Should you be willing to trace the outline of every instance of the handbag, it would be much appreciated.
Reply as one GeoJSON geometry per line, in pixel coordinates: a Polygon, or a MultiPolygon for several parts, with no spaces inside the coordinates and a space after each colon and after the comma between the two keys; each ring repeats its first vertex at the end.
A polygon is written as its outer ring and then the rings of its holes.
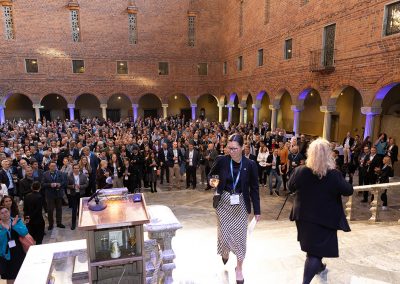
{"type": "Polygon", "coordinates": [[[215,209],[217,208],[219,203],[221,199],[221,195],[217,193],[217,195],[216,193],[213,197],[213,208],[215,209]]]}
{"type": "Polygon", "coordinates": [[[27,253],[30,247],[31,246],[36,244],[36,242],[30,234],[28,233],[27,235],[23,236],[19,236],[19,240],[22,246],[25,253],[27,253]]]}

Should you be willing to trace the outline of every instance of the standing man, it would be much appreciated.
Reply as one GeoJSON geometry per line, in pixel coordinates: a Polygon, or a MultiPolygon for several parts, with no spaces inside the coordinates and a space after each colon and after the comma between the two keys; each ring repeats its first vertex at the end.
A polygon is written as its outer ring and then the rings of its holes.
{"type": "Polygon", "coordinates": [[[181,151],[178,147],[178,143],[175,141],[174,143],[173,141],[173,146],[172,150],[173,154],[173,168],[172,166],[169,170],[169,178],[172,187],[172,183],[173,177],[175,174],[175,179],[174,186],[179,189],[180,189],[181,185],[180,184],[181,177],[180,172],[180,164],[181,166],[183,160],[183,156],[181,151]]]}
{"type": "Polygon", "coordinates": [[[62,223],[62,204],[63,194],[66,187],[66,179],[63,174],[57,170],[56,162],[52,161],[49,165],[49,171],[45,172],[43,176],[43,180],[42,182],[46,192],[46,196],[48,208],[48,221],[49,223],[48,230],[52,230],[54,223],[53,212],[54,214],[54,207],[56,210],[56,219],[57,227],[62,228],[66,228],[62,223]]]}
{"type": "Polygon", "coordinates": [[[71,230],[75,230],[76,224],[76,218],[79,206],[80,196],[84,196],[86,188],[88,187],[89,183],[88,178],[84,173],[80,173],[80,168],[79,164],[74,164],[72,173],[68,176],[68,182],[67,191],[68,193],[71,197],[72,217],[71,230]]]}
{"type": "Polygon", "coordinates": [[[272,177],[274,176],[277,182],[277,187],[275,191],[274,192],[278,197],[279,195],[279,190],[282,183],[281,172],[281,166],[280,157],[278,154],[278,150],[276,147],[273,151],[273,154],[268,156],[266,161],[267,165],[267,171],[269,183],[270,195],[274,194],[273,193],[272,182],[272,177]]]}
{"type": "Polygon", "coordinates": [[[3,160],[2,160],[1,164],[2,168],[0,171],[0,175],[1,183],[5,184],[6,185],[8,190],[8,194],[12,197],[13,197],[17,195],[17,189],[15,181],[12,170],[10,166],[10,162],[7,158],[3,160]]]}
{"type": "Polygon", "coordinates": [[[96,191],[96,175],[97,169],[99,165],[99,160],[97,156],[92,152],[91,152],[89,147],[85,146],[82,151],[84,156],[86,156],[91,168],[91,174],[89,174],[89,185],[86,191],[86,195],[89,196],[96,191]]]}
{"type": "Polygon", "coordinates": [[[352,137],[351,136],[350,132],[347,132],[346,136],[343,141],[343,148],[344,160],[344,164],[348,164],[351,160],[351,150],[353,146],[354,142],[354,138],[352,137]]]}
{"type": "Polygon", "coordinates": [[[194,145],[193,141],[190,141],[188,150],[186,153],[186,181],[187,185],[186,189],[189,189],[191,183],[194,190],[196,187],[196,170],[198,166],[199,162],[199,155],[198,150],[194,149],[194,145]]]}
{"type": "MultiPolygon", "coordinates": [[[[218,152],[215,150],[214,143],[209,143],[207,147],[208,147],[206,152],[207,154],[205,158],[206,159],[205,166],[205,173],[208,178],[208,176],[212,166],[213,165],[215,160],[218,156],[218,152]]],[[[206,190],[212,189],[211,188],[207,177],[207,185],[206,190]]]]}
{"type": "Polygon", "coordinates": [[[159,162],[160,160],[161,171],[160,180],[160,184],[163,184],[164,176],[164,174],[167,182],[168,183],[170,183],[169,176],[170,167],[173,167],[173,162],[174,164],[173,158],[173,154],[171,150],[172,149],[168,149],[168,144],[164,142],[158,154],[159,162]]]}
{"type": "Polygon", "coordinates": [[[40,182],[36,181],[32,185],[31,189],[33,189],[31,193],[27,194],[24,200],[24,218],[29,232],[35,240],[37,245],[42,244],[43,236],[44,238],[45,222],[42,214],[43,200],[42,196],[40,192],[41,186],[40,182]]]}

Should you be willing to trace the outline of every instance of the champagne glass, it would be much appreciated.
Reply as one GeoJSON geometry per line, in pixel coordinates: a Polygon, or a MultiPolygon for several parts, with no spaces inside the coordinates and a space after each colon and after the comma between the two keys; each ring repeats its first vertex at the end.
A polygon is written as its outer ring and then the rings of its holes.
{"type": "Polygon", "coordinates": [[[211,187],[216,188],[218,186],[219,182],[219,176],[217,175],[212,175],[210,179],[210,183],[211,187]]]}

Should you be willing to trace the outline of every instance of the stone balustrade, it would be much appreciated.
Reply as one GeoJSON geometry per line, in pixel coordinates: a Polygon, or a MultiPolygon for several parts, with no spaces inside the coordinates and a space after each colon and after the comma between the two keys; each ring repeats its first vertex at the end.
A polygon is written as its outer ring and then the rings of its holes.
{"type": "MultiPolygon", "coordinates": [[[[370,204],[370,208],[371,216],[369,222],[373,223],[379,221],[379,214],[382,201],[381,201],[380,197],[381,193],[385,190],[394,190],[400,188],[400,182],[396,182],[392,183],[386,183],[369,185],[359,186],[354,186],[354,192],[358,192],[367,191],[371,192],[375,196],[374,200],[370,204]]],[[[348,221],[352,221],[353,203],[353,199],[354,193],[353,196],[349,196],[349,198],[346,204],[345,213],[346,211],[346,217],[348,221]]],[[[400,224],[400,219],[398,221],[400,224]]]]}
{"type": "MultiPolygon", "coordinates": [[[[161,251],[160,256],[158,261],[157,257],[146,257],[146,271],[147,269],[146,280],[147,284],[152,283],[160,283],[158,282],[153,282],[162,279],[161,283],[168,284],[173,283],[172,272],[176,267],[173,261],[175,258],[175,254],[172,248],[172,239],[178,229],[182,228],[182,226],[174,214],[169,207],[160,205],[151,205],[147,207],[150,218],[150,223],[143,226],[148,235],[148,239],[156,241],[161,251]]],[[[157,247],[153,241],[153,248],[149,252],[154,254],[157,247]]],[[[148,246],[152,246],[149,242],[148,246]]]]}

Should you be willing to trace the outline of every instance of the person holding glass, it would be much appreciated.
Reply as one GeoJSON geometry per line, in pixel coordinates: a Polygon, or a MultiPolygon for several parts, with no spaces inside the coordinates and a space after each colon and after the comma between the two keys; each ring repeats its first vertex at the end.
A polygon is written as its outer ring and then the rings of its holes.
{"type": "Polygon", "coordinates": [[[229,253],[233,252],[237,258],[236,277],[237,283],[244,283],[242,267],[246,252],[248,217],[251,212],[252,205],[256,221],[260,221],[260,204],[257,163],[243,156],[243,137],[238,134],[234,134],[229,139],[228,145],[229,155],[221,156],[217,158],[209,174],[211,186],[216,187],[216,195],[221,195],[218,204],[214,204],[218,220],[218,254],[222,256],[223,263],[226,264],[229,258],[229,253]]]}

